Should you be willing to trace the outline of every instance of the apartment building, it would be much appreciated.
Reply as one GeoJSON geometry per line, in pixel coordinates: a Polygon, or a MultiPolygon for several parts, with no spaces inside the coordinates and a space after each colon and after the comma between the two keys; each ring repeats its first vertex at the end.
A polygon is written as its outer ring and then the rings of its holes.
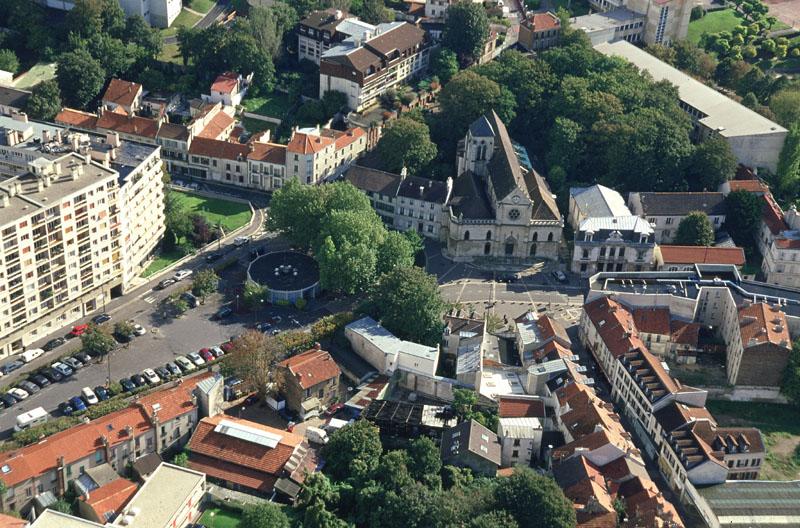
{"type": "Polygon", "coordinates": [[[765,281],[776,285],[796,288],[800,287],[800,217],[794,204],[784,213],[768,190],[761,194],[764,204],[758,238],[758,245],[763,258],[762,263],[762,271],[765,277],[765,281]]]}
{"type": "Polygon", "coordinates": [[[376,26],[366,23],[340,10],[331,8],[326,10],[312,11],[304,19],[300,21],[297,28],[298,44],[298,60],[309,60],[319,65],[321,56],[326,52],[349,38],[363,40],[370,34],[376,30],[376,26]]]}
{"type": "Polygon", "coordinates": [[[14,118],[0,117],[0,229],[3,241],[3,275],[6,279],[0,297],[0,354],[5,355],[19,352],[32,342],[105,305],[112,295],[124,292],[139,274],[155,249],[164,231],[162,167],[159,148],[120,140],[118,134],[94,135],[68,131],[60,127],[27,121],[23,113],[14,118]]]}
{"type": "Polygon", "coordinates": [[[351,37],[321,55],[320,60],[320,98],[328,91],[339,91],[347,96],[348,107],[355,111],[361,111],[377,103],[379,96],[389,89],[425,72],[428,68],[430,47],[424,30],[405,22],[392,22],[378,25],[374,31],[369,32],[362,37],[351,37]]]}
{"type": "Polygon", "coordinates": [[[296,178],[301,182],[311,184],[319,183],[326,179],[334,179],[343,173],[358,156],[366,150],[367,135],[362,128],[352,128],[344,132],[330,129],[322,129],[318,126],[314,128],[305,128],[293,130],[292,136],[286,148],[286,174],[291,178],[296,178]]]}
{"type": "Polygon", "coordinates": [[[619,217],[598,217],[588,218],[582,221],[575,236],[571,271],[585,277],[592,275],[598,271],[641,271],[652,267],[655,248],[654,231],[649,222],[639,216],[621,216],[619,217]]]}
{"type": "Polygon", "coordinates": [[[116,472],[124,475],[129,464],[151,453],[164,453],[183,445],[188,439],[198,422],[198,399],[203,398],[203,392],[196,390],[198,384],[207,380],[213,380],[217,397],[221,397],[222,378],[214,380],[208,375],[201,375],[141,397],[126,408],[89,422],[83,423],[50,436],[34,444],[0,454],[2,477],[7,489],[0,499],[0,506],[4,510],[27,512],[35,496],[49,491],[59,497],[66,492],[71,482],[85,473],[88,469],[107,464],[116,472]]]}
{"type": "Polygon", "coordinates": [[[339,379],[341,371],[328,352],[315,348],[283,360],[279,365],[284,371],[282,392],[285,396],[287,408],[298,415],[304,421],[313,416],[318,416],[325,410],[339,397],[339,379]]]}
{"type": "Polygon", "coordinates": [[[557,15],[551,12],[544,13],[532,13],[520,23],[518,42],[521,46],[527,50],[536,52],[543,51],[557,45],[561,34],[561,22],[557,15]]]}
{"type": "Polygon", "coordinates": [[[617,191],[602,185],[597,184],[589,187],[580,187],[570,188],[569,193],[568,221],[575,231],[579,229],[581,222],[589,218],[602,217],[617,217],[632,216],[623,198],[617,191]]]}
{"type": "Polygon", "coordinates": [[[686,38],[692,8],[699,3],[693,0],[590,0],[589,3],[592,8],[600,13],[624,10],[629,11],[641,17],[643,23],[639,27],[640,39],[647,44],[669,44],[686,38]]]}
{"type": "Polygon", "coordinates": [[[346,171],[345,179],[366,194],[376,212],[389,227],[403,231],[414,228],[421,236],[440,241],[445,206],[452,190],[452,178],[448,178],[446,182],[437,181],[414,176],[408,176],[404,169],[399,175],[359,165],[354,164],[346,171]]]}
{"type": "Polygon", "coordinates": [[[709,247],[666,245],[660,245],[655,250],[655,262],[657,270],[670,271],[688,271],[694,269],[695,264],[722,265],[733,265],[741,268],[746,262],[744,250],[738,247],[709,247]]]}
{"type": "Polygon", "coordinates": [[[143,92],[143,88],[141,84],[123,80],[112,78],[101,98],[101,105],[108,110],[131,116],[140,108],[143,92]]]}
{"type": "Polygon", "coordinates": [[[240,105],[248,90],[249,85],[252,80],[253,73],[244,78],[241,74],[234,72],[224,72],[216,77],[210,88],[208,96],[205,94],[201,96],[202,100],[211,104],[219,103],[229,107],[235,107],[240,105]]]}
{"type": "MultiPolygon", "coordinates": [[[[181,0],[119,0],[119,4],[128,17],[137,15],[142,16],[147,23],[154,27],[165,28],[170,26],[181,12],[182,6],[181,0]]],[[[75,4],[73,0],[35,0],[39,3],[48,8],[66,11],[73,9],[75,4]]]]}
{"type": "Polygon", "coordinates": [[[655,241],[661,244],[668,244],[673,240],[680,222],[692,212],[702,212],[708,216],[712,226],[715,231],[721,228],[725,220],[725,210],[724,195],[719,192],[631,192],[628,198],[628,206],[633,214],[646,219],[654,231],[655,241]]]}

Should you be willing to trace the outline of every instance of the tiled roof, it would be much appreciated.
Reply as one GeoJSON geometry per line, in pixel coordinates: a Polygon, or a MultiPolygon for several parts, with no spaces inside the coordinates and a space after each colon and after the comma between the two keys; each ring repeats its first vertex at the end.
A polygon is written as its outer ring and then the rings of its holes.
{"type": "Polygon", "coordinates": [[[188,464],[189,468],[203,473],[212,478],[237,484],[241,486],[265,493],[270,493],[273,489],[278,476],[228,462],[196,453],[191,452],[188,464]]]}
{"type": "Polygon", "coordinates": [[[498,416],[502,418],[534,417],[542,419],[545,415],[545,406],[543,401],[536,397],[517,395],[504,395],[499,397],[499,405],[498,416]]]}
{"type": "Polygon", "coordinates": [[[131,106],[142,89],[142,85],[138,83],[112,78],[107,88],[102,97],[103,103],[112,103],[123,106],[131,106]]]}
{"type": "Polygon", "coordinates": [[[193,140],[189,148],[189,153],[195,155],[239,161],[246,159],[249,153],[249,149],[247,145],[220,140],[198,137],[193,140]]]}
{"type": "Polygon", "coordinates": [[[687,405],[673,401],[666,406],[654,412],[654,417],[664,431],[668,433],[690,422],[697,420],[706,420],[714,422],[714,419],[710,412],[704,407],[691,407],[687,405]]]}
{"type": "Polygon", "coordinates": [[[4,105],[15,108],[22,109],[24,108],[32,92],[3,86],[0,86],[0,105],[4,105]]]}
{"type": "Polygon", "coordinates": [[[307,133],[295,132],[292,136],[287,146],[287,151],[292,153],[303,154],[305,155],[319,152],[332,145],[335,144],[335,140],[331,137],[323,135],[315,135],[307,133]]]}
{"type": "Polygon", "coordinates": [[[122,133],[152,138],[156,137],[159,128],[159,124],[157,120],[142,117],[122,115],[114,112],[106,111],[102,111],[101,116],[97,119],[96,128],[111,130],[122,133]]]}
{"type": "Polygon", "coordinates": [[[744,265],[745,261],[744,249],[737,247],[708,247],[694,246],[660,245],[659,249],[664,264],[690,264],[694,263],[703,264],[730,264],[738,266],[744,265]]]}
{"type": "Polygon", "coordinates": [[[765,193],[769,192],[769,188],[763,181],[756,179],[750,179],[746,180],[731,180],[727,182],[731,192],[740,190],[755,193],[765,193]]]}
{"type": "Polygon", "coordinates": [[[443,434],[441,445],[442,456],[444,460],[450,460],[454,458],[459,458],[464,451],[468,451],[499,466],[501,462],[501,447],[496,434],[474,420],[467,420],[447,430],[443,434]]]}
{"type": "Polygon", "coordinates": [[[342,16],[337,18],[337,10],[333,8],[328,9],[309,12],[305,18],[300,21],[301,25],[312,27],[319,30],[326,30],[332,33],[335,31],[337,25],[343,21],[348,15],[342,12],[342,16]]]}
{"type": "Polygon", "coordinates": [[[211,90],[221,93],[232,93],[237,88],[239,80],[238,74],[231,72],[226,72],[217,76],[217,77],[211,86],[211,90]]]}
{"type": "Polygon", "coordinates": [[[355,164],[354,164],[347,170],[345,179],[360,190],[372,192],[388,196],[396,196],[401,180],[399,175],[355,164]]]}
{"type": "Polygon", "coordinates": [[[98,118],[95,114],[90,113],[68,108],[63,108],[57,115],[54,120],[58,124],[68,126],[72,126],[88,130],[95,130],[98,118]]]}
{"type": "Polygon", "coordinates": [[[796,238],[776,238],[775,243],[776,246],[781,249],[789,249],[793,250],[800,249],[800,239],[796,238]]]}
{"type": "Polygon", "coordinates": [[[248,153],[247,158],[251,160],[266,162],[279,165],[285,164],[286,156],[286,146],[282,145],[269,143],[252,142],[247,145],[253,150],[248,153]]]}
{"type": "Polygon", "coordinates": [[[571,341],[564,326],[559,322],[553,318],[547,315],[542,315],[535,321],[543,340],[551,339],[558,339],[566,346],[570,345],[571,341]]]}
{"type": "Polygon", "coordinates": [[[699,346],[699,332],[702,326],[700,323],[689,323],[677,320],[673,320],[671,323],[671,335],[670,339],[672,343],[679,344],[690,345],[695,348],[699,346]]]}
{"type": "Polygon", "coordinates": [[[123,478],[119,478],[106,485],[91,491],[88,495],[81,498],[93,511],[96,517],[101,523],[110,520],[111,515],[118,513],[138,490],[138,485],[134,482],[123,478]]]}
{"type": "Polygon", "coordinates": [[[670,335],[670,311],[668,307],[641,307],[633,310],[632,313],[636,329],[640,332],[652,334],[670,335]]]}
{"type": "Polygon", "coordinates": [[[606,297],[602,297],[585,305],[584,309],[588,317],[593,323],[604,343],[614,357],[619,357],[633,349],[646,347],[640,338],[632,315],[626,308],[616,301],[606,297]]]}
{"type": "Polygon", "coordinates": [[[328,352],[320,350],[313,349],[286,359],[279,363],[281,366],[287,368],[292,377],[303,389],[307,389],[330,379],[338,377],[341,373],[341,371],[328,352]]]}
{"type": "Polygon", "coordinates": [[[709,215],[725,215],[724,194],[717,192],[639,192],[642,208],[644,216],[684,216],[695,211],[701,211],[709,215]]]}
{"type": "Polygon", "coordinates": [[[392,59],[391,54],[395,51],[400,51],[417,46],[423,43],[426,36],[426,32],[420,28],[410,23],[402,23],[395,26],[375,37],[365,41],[364,46],[384,59],[392,59]]]}
{"type": "Polygon", "coordinates": [[[746,348],[757,344],[768,343],[787,348],[792,347],[786,317],[780,307],[761,302],[739,308],[739,320],[742,345],[746,348]]]}
{"type": "Polygon", "coordinates": [[[366,133],[361,127],[353,127],[344,132],[330,129],[323,130],[322,134],[329,134],[335,139],[335,149],[340,150],[357,141],[366,135],[366,133]]]}
{"type": "Polygon", "coordinates": [[[637,526],[644,526],[662,528],[683,528],[684,524],[673,504],[665,499],[656,485],[652,480],[641,477],[635,477],[620,485],[618,492],[624,499],[627,515],[638,522],[637,526]]]}
{"type": "Polygon", "coordinates": [[[220,111],[209,121],[205,127],[195,138],[223,139],[227,139],[224,134],[234,123],[236,119],[224,112],[220,111]]]}
{"type": "Polygon", "coordinates": [[[780,207],[774,199],[771,193],[767,193],[762,196],[764,203],[762,211],[762,220],[770,230],[773,235],[777,235],[782,231],[787,230],[788,226],[783,217],[783,213],[780,207]]]}
{"type": "Polygon", "coordinates": [[[447,184],[443,182],[415,176],[407,176],[401,180],[399,188],[397,192],[397,196],[415,199],[431,203],[444,204],[448,196],[447,184]]]}
{"type": "Polygon", "coordinates": [[[479,176],[471,171],[466,171],[454,179],[453,189],[448,204],[456,217],[462,217],[470,219],[494,219],[495,215],[491,208],[490,201],[483,184],[479,176]]]}
{"type": "Polygon", "coordinates": [[[533,31],[542,31],[560,28],[560,19],[555,14],[548,12],[543,13],[535,13],[528,18],[526,25],[530,26],[533,31]]]}
{"type": "Polygon", "coordinates": [[[186,126],[172,123],[162,123],[157,133],[157,137],[182,141],[186,141],[189,137],[189,131],[186,126]]]}
{"type": "Polygon", "coordinates": [[[0,514],[0,528],[25,528],[29,525],[27,520],[14,517],[1,513],[0,514]]]}

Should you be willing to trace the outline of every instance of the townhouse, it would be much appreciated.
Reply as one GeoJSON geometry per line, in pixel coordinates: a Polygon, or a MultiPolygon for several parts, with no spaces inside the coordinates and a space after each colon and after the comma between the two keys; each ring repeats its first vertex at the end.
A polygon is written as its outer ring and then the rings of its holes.
{"type": "Polygon", "coordinates": [[[467,420],[443,432],[441,443],[441,455],[443,463],[456,466],[469,468],[481,475],[493,477],[497,474],[497,470],[501,463],[501,445],[496,434],[474,420],[467,420]]]}
{"type": "Polygon", "coordinates": [[[286,406],[303,420],[322,413],[331,404],[339,398],[339,379],[341,371],[328,352],[316,348],[288,358],[279,363],[279,367],[284,370],[282,391],[286,397],[286,406]]]}
{"type": "Polygon", "coordinates": [[[719,192],[634,192],[629,194],[628,205],[633,214],[647,220],[655,233],[655,241],[661,244],[668,244],[673,240],[680,222],[691,212],[701,212],[707,215],[715,232],[721,228],[725,220],[725,212],[724,195],[719,192]]]}
{"type": "Polygon", "coordinates": [[[101,98],[101,105],[108,110],[125,115],[132,116],[139,110],[142,101],[143,89],[141,84],[123,80],[112,78],[101,98]]]}
{"type": "Polygon", "coordinates": [[[571,271],[585,277],[592,275],[598,271],[640,271],[651,268],[656,246],[654,229],[648,221],[638,216],[622,216],[618,217],[591,217],[582,221],[575,235],[571,271]]]}
{"type": "Polygon", "coordinates": [[[544,13],[533,13],[528,15],[520,24],[518,42],[522,47],[529,51],[540,52],[557,45],[561,34],[561,22],[557,15],[549,11],[544,13]]]}
{"type": "Polygon", "coordinates": [[[738,247],[709,247],[666,245],[660,245],[655,248],[654,254],[655,262],[655,269],[661,271],[688,271],[693,269],[695,264],[728,265],[733,265],[740,269],[746,262],[744,250],[738,247]]]}

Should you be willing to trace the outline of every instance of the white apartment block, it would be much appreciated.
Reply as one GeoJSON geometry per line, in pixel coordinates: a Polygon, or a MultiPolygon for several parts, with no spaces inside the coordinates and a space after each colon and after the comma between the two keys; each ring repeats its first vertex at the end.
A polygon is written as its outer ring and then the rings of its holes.
{"type": "Polygon", "coordinates": [[[314,11],[308,14],[306,18],[299,22],[297,31],[298,39],[298,60],[309,60],[319,65],[321,55],[348,38],[362,39],[367,38],[370,33],[375,31],[376,27],[347,14],[340,10],[332,9],[314,11]]]}
{"type": "MultiPolygon", "coordinates": [[[[637,27],[643,41],[647,44],[668,44],[686,38],[692,8],[696,5],[701,5],[695,0],[589,0],[590,6],[601,13],[625,10],[640,16],[644,23],[637,27]]],[[[621,39],[617,38],[605,41],[610,42],[621,39]]],[[[631,41],[638,41],[639,39],[625,39],[631,41]]]]}
{"type": "Polygon", "coordinates": [[[0,235],[3,245],[0,251],[0,276],[4,278],[0,298],[0,355],[17,353],[32,342],[104,306],[113,293],[123,293],[139,273],[163,234],[163,171],[158,148],[120,141],[117,135],[96,136],[75,132],[70,133],[58,127],[29,122],[24,115],[15,118],[0,118],[0,235]]]}
{"type": "MultiPolygon", "coordinates": [[[[119,0],[120,6],[128,17],[138,15],[142,16],[147,23],[154,27],[165,28],[170,26],[180,13],[182,8],[182,0],[119,0]]],[[[66,0],[36,0],[41,4],[48,8],[68,11],[74,8],[74,1],[66,0]]]]}

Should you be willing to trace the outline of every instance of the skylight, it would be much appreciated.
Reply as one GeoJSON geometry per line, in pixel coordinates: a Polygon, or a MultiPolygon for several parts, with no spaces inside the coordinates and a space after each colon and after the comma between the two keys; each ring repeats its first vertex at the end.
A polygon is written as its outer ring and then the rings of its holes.
{"type": "Polygon", "coordinates": [[[214,429],[215,432],[249,442],[272,448],[276,447],[282,438],[282,436],[252,427],[226,420],[222,420],[214,429]]]}

